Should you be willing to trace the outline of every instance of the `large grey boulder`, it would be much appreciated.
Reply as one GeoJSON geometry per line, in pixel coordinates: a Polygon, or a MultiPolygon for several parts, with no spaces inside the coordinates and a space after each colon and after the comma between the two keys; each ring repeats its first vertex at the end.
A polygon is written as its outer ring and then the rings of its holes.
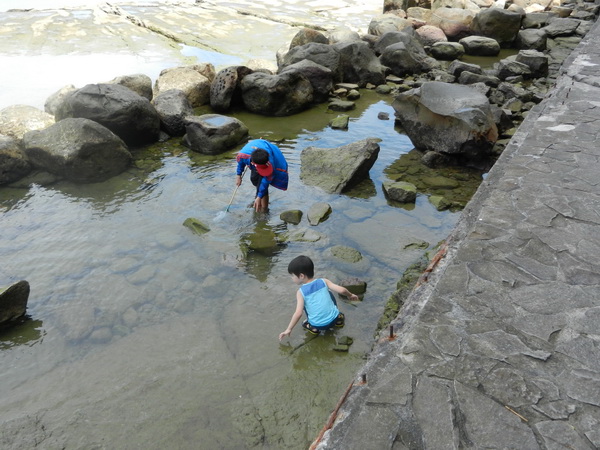
{"type": "Polygon", "coordinates": [[[66,118],[84,118],[92,120],[106,127],[129,145],[138,146],[157,142],[160,131],[160,118],[154,107],[147,98],[143,97],[124,86],[117,84],[90,84],[67,95],[57,109],[55,116],[57,122],[66,118]]]}
{"type": "Polygon", "coordinates": [[[273,75],[260,72],[255,72],[243,78],[241,85],[243,102],[246,109],[254,113],[270,116],[286,116],[295,114],[308,108],[314,102],[313,89],[310,81],[300,72],[292,71],[273,75]]]}
{"type": "Polygon", "coordinates": [[[327,148],[307,147],[301,153],[301,169],[300,178],[305,184],[317,186],[329,193],[340,193],[368,177],[368,172],[376,161],[380,148],[379,139],[369,138],[336,148],[327,148]]]}
{"type": "Polygon", "coordinates": [[[398,120],[417,149],[423,151],[430,151],[462,157],[475,158],[487,156],[498,136],[497,129],[488,98],[478,91],[467,86],[436,82],[426,82],[420,88],[411,90],[399,95],[393,103],[398,120]]]}
{"type": "Polygon", "coordinates": [[[436,26],[442,29],[449,40],[457,40],[471,34],[470,29],[471,24],[476,14],[474,11],[458,8],[448,8],[444,7],[433,10],[428,24],[436,26]]]}
{"type": "Polygon", "coordinates": [[[410,48],[418,52],[424,52],[424,48],[423,45],[418,38],[415,31],[411,28],[403,31],[393,31],[387,32],[377,38],[373,46],[374,51],[377,55],[381,55],[388,46],[401,42],[410,48]]]}
{"type": "Polygon", "coordinates": [[[383,65],[389,68],[392,74],[398,76],[402,76],[416,74],[424,72],[428,72],[433,69],[440,67],[440,64],[433,58],[427,55],[422,47],[419,49],[420,43],[413,43],[408,45],[403,42],[398,43],[387,46],[381,55],[380,60],[383,65]]]}
{"type": "Polygon", "coordinates": [[[24,280],[21,280],[5,288],[0,288],[0,325],[5,325],[25,315],[30,291],[30,286],[28,282],[24,280]]]}
{"type": "Polygon", "coordinates": [[[521,21],[522,17],[519,13],[498,8],[490,8],[479,11],[473,20],[471,27],[473,34],[479,35],[495,39],[499,43],[501,47],[505,48],[510,47],[515,40],[521,27],[521,21]]]}
{"type": "Polygon", "coordinates": [[[0,135],[10,136],[16,139],[21,139],[26,132],[36,130],[40,130],[52,125],[55,121],[53,116],[32,106],[26,105],[12,105],[0,110],[0,135]]]}
{"type": "Polygon", "coordinates": [[[34,166],[72,181],[83,183],[104,181],[122,172],[129,167],[132,157],[125,143],[116,135],[105,127],[94,121],[83,118],[66,118],[44,130],[27,132],[23,139],[23,146],[26,154],[34,166]]]}
{"type": "Polygon", "coordinates": [[[54,117],[57,108],[63,101],[66,96],[77,89],[74,85],[70,84],[63,87],[49,96],[46,100],[44,104],[44,111],[54,117]]]}
{"type": "Polygon", "coordinates": [[[173,89],[168,91],[162,92],[155,97],[152,102],[160,118],[161,127],[165,132],[171,136],[183,136],[185,133],[185,124],[184,120],[186,117],[194,114],[194,110],[184,92],[177,89],[173,89]]]}
{"type": "Polygon", "coordinates": [[[313,42],[325,44],[329,44],[328,38],[321,32],[315,29],[305,27],[298,31],[295,36],[291,40],[289,48],[291,49],[295,47],[307,44],[313,42]]]}
{"type": "Polygon", "coordinates": [[[230,66],[219,71],[216,75],[211,84],[210,91],[210,105],[213,110],[220,113],[228,111],[230,107],[236,104],[241,104],[241,80],[247,75],[254,71],[246,66],[230,66]]]}
{"type": "Polygon", "coordinates": [[[18,141],[12,137],[0,135],[0,185],[8,184],[18,180],[28,174],[31,170],[31,165],[26,155],[19,145],[18,141]]]}
{"type": "Polygon", "coordinates": [[[456,60],[451,63],[446,71],[456,77],[460,76],[462,72],[470,72],[476,74],[483,74],[483,70],[479,65],[471,63],[467,63],[462,61],[456,60]]]}
{"type": "Polygon", "coordinates": [[[139,95],[151,101],[153,97],[153,93],[152,82],[151,78],[147,75],[143,74],[134,74],[130,75],[119,76],[107,82],[110,84],[118,84],[126,87],[137,93],[139,95]]]}
{"type": "Polygon", "coordinates": [[[368,29],[368,34],[371,35],[380,36],[391,31],[401,31],[408,28],[412,29],[413,27],[412,23],[408,20],[392,14],[381,14],[381,15],[374,17],[369,24],[368,29]]]}
{"type": "Polygon", "coordinates": [[[340,53],[332,46],[327,44],[317,43],[310,43],[292,48],[282,59],[280,66],[280,71],[285,67],[299,62],[306,59],[329,69],[332,73],[335,81],[340,81],[340,53]]]}
{"type": "Polygon", "coordinates": [[[499,43],[495,39],[482,36],[469,36],[459,40],[459,42],[464,48],[466,55],[483,56],[497,56],[500,52],[501,48],[499,43]]]}
{"type": "Polygon", "coordinates": [[[215,70],[212,64],[201,64],[197,65],[169,68],[162,71],[154,84],[154,95],[158,95],[162,92],[173,89],[179,89],[185,93],[193,107],[201,106],[209,103],[211,84],[215,76],[215,70]]]}
{"type": "Polygon", "coordinates": [[[525,78],[532,78],[532,72],[528,65],[524,63],[519,62],[513,57],[509,57],[499,61],[499,62],[495,64],[495,68],[497,71],[499,79],[504,80],[511,77],[521,76],[525,78]]]}
{"type": "Polygon", "coordinates": [[[514,43],[514,47],[518,49],[530,49],[534,50],[541,51],[545,50],[547,46],[547,35],[544,30],[536,29],[524,29],[520,30],[514,43]]]}
{"type": "Polygon", "coordinates": [[[549,37],[568,36],[573,35],[582,22],[576,19],[562,18],[554,18],[550,20],[548,25],[542,28],[546,33],[549,37]]]}
{"type": "Polygon", "coordinates": [[[523,64],[527,65],[530,69],[532,78],[539,78],[548,76],[549,68],[549,59],[548,55],[538,51],[534,50],[520,50],[516,57],[516,61],[523,64]]]}
{"type": "Polygon", "coordinates": [[[441,28],[431,25],[425,25],[416,29],[415,33],[420,42],[425,46],[431,46],[439,42],[446,42],[448,41],[447,37],[441,28]]]}
{"type": "Polygon", "coordinates": [[[347,83],[355,83],[362,87],[369,83],[379,85],[385,83],[385,75],[386,69],[382,64],[368,44],[364,42],[345,42],[333,45],[339,53],[340,57],[341,81],[347,83]]]}
{"type": "Polygon", "coordinates": [[[298,72],[305,76],[310,82],[313,88],[313,101],[316,103],[321,103],[327,101],[333,88],[333,74],[331,70],[326,67],[307,59],[305,59],[294,64],[284,67],[279,73],[292,72],[298,72]]]}
{"type": "Polygon", "coordinates": [[[463,46],[456,42],[436,42],[430,47],[429,52],[431,56],[438,60],[447,61],[453,61],[457,60],[464,55],[465,51],[463,46]]]}
{"type": "Polygon", "coordinates": [[[328,38],[329,44],[333,44],[343,42],[361,41],[360,35],[355,31],[346,26],[339,26],[329,32],[328,38]]]}
{"type": "Polygon", "coordinates": [[[248,136],[248,129],[242,122],[235,118],[216,114],[207,114],[199,116],[188,116],[185,120],[186,133],[183,140],[184,145],[197,152],[205,154],[214,155],[230,150],[248,136]]]}

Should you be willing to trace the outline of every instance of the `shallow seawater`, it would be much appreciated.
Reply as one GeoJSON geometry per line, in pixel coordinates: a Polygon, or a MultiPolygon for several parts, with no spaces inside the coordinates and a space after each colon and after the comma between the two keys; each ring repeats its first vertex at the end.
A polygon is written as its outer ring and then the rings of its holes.
{"type": "MultiPolygon", "coordinates": [[[[98,445],[120,448],[201,448],[306,448],[319,432],[342,393],[355,376],[373,342],[373,334],[386,301],[405,269],[424,253],[409,244],[420,243],[431,249],[450,233],[460,213],[436,210],[429,202],[427,192],[419,195],[415,205],[393,205],[383,196],[382,184],[401,158],[413,149],[409,139],[395,128],[390,98],[366,90],[345,131],[329,129],[328,122],[336,115],[323,105],[292,117],[268,118],[245,113],[234,114],[250,128],[250,137],[271,139],[280,146],[289,163],[290,181],[288,192],[271,189],[270,214],[257,214],[249,207],[255,190],[246,178],[224,214],[234,191],[236,149],[220,156],[204,156],[184,148],[178,139],[134,151],[135,166],[107,182],[80,186],[65,182],[50,185],[0,189],[0,286],[25,278],[30,284],[29,321],[0,336],[2,423],[15,428],[22,424],[54,431],[47,442],[71,448],[98,445]],[[276,336],[286,327],[294,310],[296,289],[287,273],[287,263],[300,253],[314,258],[317,274],[337,282],[355,276],[369,283],[363,302],[338,302],[346,317],[346,327],[313,339],[297,326],[290,339],[280,344],[276,336]],[[300,154],[305,147],[336,147],[369,137],[380,138],[381,151],[368,179],[345,195],[331,195],[300,181],[300,154]],[[305,215],[315,202],[329,202],[334,212],[319,226],[309,226],[305,215]],[[337,260],[329,250],[337,244],[359,249],[364,258],[355,264],[337,260]],[[247,241],[267,235],[275,242],[268,252],[247,251],[247,241]],[[284,224],[278,214],[289,209],[301,209],[305,214],[299,225],[284,224]],[[211,231],[198,235],[182,224],[191,217],[208,225],[211,231]],[[338,337],[349,336],[355,340],[348,353],[332,351],[338,337]],[[299,241],[288,238],[308,230],[317,241],[299,241]],[[387,112],[389,120],[377,118],[387,112]]],[[[481,180],[481,174],[469,173],[471,180],[481,180]]]]}

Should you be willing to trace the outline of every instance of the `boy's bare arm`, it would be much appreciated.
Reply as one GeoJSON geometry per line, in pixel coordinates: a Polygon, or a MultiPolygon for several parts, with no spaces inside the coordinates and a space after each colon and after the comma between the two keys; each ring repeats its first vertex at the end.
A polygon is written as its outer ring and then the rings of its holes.
{"type": "Polygon", "coordinates": [[[278,335],[280,341],[285,337],[291,335],[292,330],[298,322],[302,316],[304,308],[304,300],[299,289],[296,296],[297,302],[296,309],[294,313],[286,330],[278,335]]]}
{"type": "Polygon", "coordinates": [[[359,300],[359,297],[355,294],[351,293],[348,289],[342,286],[336,284],[327,279],[324,279],[325,283],[326,283],[328,288],[333,291],[341,295],[345,296],[351,300],[359,300]]]}

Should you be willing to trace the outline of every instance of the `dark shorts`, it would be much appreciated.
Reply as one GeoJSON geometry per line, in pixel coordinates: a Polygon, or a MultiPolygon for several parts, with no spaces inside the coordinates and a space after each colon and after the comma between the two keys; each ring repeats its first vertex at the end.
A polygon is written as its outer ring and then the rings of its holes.
{"type": "Polygon", "coordinates": [[[263,177],[260,175],[259,175],[257,171],[253,170],[252,169],[250,179],[252,183],[256,188],[256,195],[258,195],[258,190],[263,177]]]}
{"type": "Polygon", "coordinates": [[[337,327],[340,328],[344,326],[345,322],[345,318],[344,314],[340,312],[338,316],[329,324],[325,326],[321,326],[317,327],[312,325],[307,321],[302,324],[303,328],[310,332],[314,334],[319,334],[319,332],[329,329],[333,327],[337,327]]]}

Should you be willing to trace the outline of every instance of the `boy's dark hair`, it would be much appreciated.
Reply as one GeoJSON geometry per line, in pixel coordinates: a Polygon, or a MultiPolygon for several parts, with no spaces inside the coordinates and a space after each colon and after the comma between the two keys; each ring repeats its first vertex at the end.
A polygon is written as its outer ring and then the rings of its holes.
{"type": "Polygon", "coordinates": [[[266,164],[269,160],[269,153],[265,150],[261,148],[257,148],[252,152],[251,157],[251,161],[257,164],[266,164]]]}
{"type": "Polygon", "coordinates": [[[295,258],[289,263],[288,268],[288,273],[298,276],[302,274],[309,278],[313,278],[314,274],[314,265],[312,260],[306,256],[302,255],[295,258]]]}

